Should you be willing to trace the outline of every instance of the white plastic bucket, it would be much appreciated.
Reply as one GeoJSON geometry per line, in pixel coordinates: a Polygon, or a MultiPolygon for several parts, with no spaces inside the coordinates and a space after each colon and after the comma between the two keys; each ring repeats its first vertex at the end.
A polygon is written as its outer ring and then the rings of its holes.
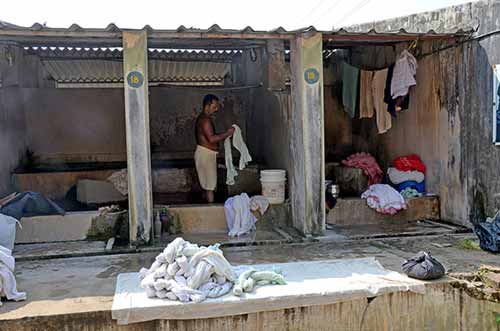
{"type": "Polygon", "coordinates": [[[285,200],[285,192],[286,174],[286,170],[262,170],[260,173],[260,179],[262,187],[262,195],[268,199],[271,204],[282,204],[285,200]]]}

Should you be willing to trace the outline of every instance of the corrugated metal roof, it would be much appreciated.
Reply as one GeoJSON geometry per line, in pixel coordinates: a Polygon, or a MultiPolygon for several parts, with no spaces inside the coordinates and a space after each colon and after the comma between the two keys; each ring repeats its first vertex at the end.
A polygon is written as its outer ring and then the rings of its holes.
{"type": "MultiPolygon", "coordinates": [[[[41,61],[48,74],[58,83],[112,83],[123,82],[123,61],[115,60],[87,59],[79,60],[60,60],[46,59],[41,61]]],[[[155,60],[150,60],[148,65],[149,79],[150,82],[180,82],[184,83],[217,82],[223,82],[224,78],[231,72],[231,64],[222,62],[190,62],[155,60]]]]}
{"type": "MultiPolygon", "coordinates": [[[[118,47],[114,48],[105,47],[93,48],[59,47],[25,47],[25,52],[32,55],[36,55],[43,59],[59,58],[70,59],[123,59],[123,54],[122,48],[118,47]]],[[[238,50],[184,50],[164,49],[150,48],[148,56],[149,59],[157,59],[175,61],[202,61],[225,62],[231,62],[235,56],[241,55],[242,51],[238,50]]]]}
{"type": "MultiPolygon", "coordinates": [[[[256,30],[249,26],[242,29],[222,29],[219,25],[215,24],[206,29],[194,28],[195,27],[187,28],[182,25],[175,29],[153,29],[150,25],[146,25],[140,30],[147,30],[150,34],[159,33],[166,33],[187,34],[191,33],[196,34],[223,34],[230,35],[235,34],[239,35],[244,34],[250,35],[273,34],[294,34],[303,32],[316,31],[326,34],[335,34],[344,35],[349,34],[353,35],[358,34],[374,34],[383,35],[388,34],[392,35],[396,34],[405,35],[463,35],[473,31],[473,27],[463,27],[452,33],[436,33],[433,29],[425,33],[416,33],[408,32],[403,29],[397,31],[387,32],[378,32],[372,29],[366,32],[354,31],[349,31],[344,28],[336,30],[317,30],[314,26],[310,26],[298,29],[287,30],[280,26],[274,29],[268,30],[256,30]]],[[[74,23],[68,28],[55,28],[46,26],[39,23],[35,23],[30,27],[23,27],[0,21],[0,29],[5,30],[30,31],[63,32],[78,32],[82,33],[89,32],[98,32],[102,33],[111,32],[113,33],[131,30],[126,28],[120,28],[112,23],[105,28],[84,28],[74,23]]]]}
{"type": "MultiPolygon", "coordinates": [[[[195,48],[228,48],[240,46],[250,46],[259,40],[274,39],[292,40],[297,33],[304,33],[318,30],[312,26],[300,29],[288,31],[281,27],[269,31],[255,30],[249,26],[243,29],[222,29],[216,24],[207,29],[187,28],[181,25],[176,29],[154,29],[147,24],[143,29],[148,31],[149,46],[154,47],[176,45],[182,45],[178,48],[187,48],[191,45],[195,48]]],[[[36,23],[29,27],[21,27],[6,23],[0,26],[0,40],[14,40],[27,44],[38,42],[48,44],[68,44],[72,43],[89,44],[104,44],[108,46],[121,45],[122,31],[127,30],[119,28],[114,24],[110,24],[105,28],[84,28],[74,23],[68,28],[52,28],[36,23]]],[[[469,27],[464,27],[453,33],[437,33],[431,30],[426,33],[414,33],[403,30],[392,32],[379,32],[372,30],[365,32],[343,30],[319,31],[323,34],[325,39],[342,42],[348,41],[361,43],[366,42],[399,42],[417,39],[447,39],[466,36],[471,34],[473,30],[469,27]]]]}

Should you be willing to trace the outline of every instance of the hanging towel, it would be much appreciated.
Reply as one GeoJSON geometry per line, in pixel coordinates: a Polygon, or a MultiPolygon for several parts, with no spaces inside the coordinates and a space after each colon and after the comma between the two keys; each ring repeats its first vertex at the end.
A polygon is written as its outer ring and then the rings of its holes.
{"type": "MultiPolygon", "coordinates": [[[[253,161],[252,160],[247,147],[243,139],[242,135],[241,130],[237,125],[232,125],[235,129],[232,139],[233,145],[240,153],[239,170],[243,170],[249,162],[253,161]]],[[[224,142],[225,157],[225,161],[227,172],[227,176],[226,185],[234,185],[235,183],[234,179],[237,175],[237,172],[234,166],[232,158],[231,137],[227,137],[224,142]]]]}
{"type": "Polygon", "coordinates": [[[373,83],[374,71],[367,71],[361,70],[360,77],[360,102],[359,106],[360,114],[360,118],[372,118],[374,114],[374,100],[373,87],[373,83]]]}
{"type": "Polygon", "coordinates": [[[378,133],[382,134],[388,131],[392,127],[392,123],[391,114],[387,111],[387,107],[384,101],[384,91],[388,73],[388,69],[387,69],[374,72],[372,83],[373,107],[375,108],[378,133]]]}
{"type": "Polygon", "coordinates": [[[417,67],[417,61],[413,55],[406,50],[404,50],[399,56],[395,64],[391,84],[391,97],[395,99],[400,96],[403,97],[407,95],[411,86],[415,86],[417,83],[415,79],[417,67]]]}
{"type": "Polygon", "coordinates": [[[255,230],[255,224],[257,220],[255,216],[251,213],[251,209],[250,205],[251,201],[246,193],[242,193],[241,195],[235,196],[230,198],[225,202],[224,207],[228,229],[228,235],[232,237],[242,235],[255,230]]]}
{"type": "Polygon", "coordinates": [[[350,116],[351,118],[355,118],[356,107],[358,99],[358,87],[360,71],[359,69],[348,64],[344,62],[342,65],[342,97],[344,109],[350,116]]]}

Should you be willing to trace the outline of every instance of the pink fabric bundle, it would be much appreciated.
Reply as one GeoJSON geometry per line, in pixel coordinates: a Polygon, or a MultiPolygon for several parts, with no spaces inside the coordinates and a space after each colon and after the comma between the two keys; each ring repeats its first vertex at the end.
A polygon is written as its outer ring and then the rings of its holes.
{"type": "Polygon", "coordinates": [[[357,153],[350,156],[345,160],[342,161],[342,164],[348,167],[358,168],[362,169],[364,174],[368,177],[369,185],[377,184],[382,182],[383,177],[383,173],[374,157],[367,153],[357,153]]]}

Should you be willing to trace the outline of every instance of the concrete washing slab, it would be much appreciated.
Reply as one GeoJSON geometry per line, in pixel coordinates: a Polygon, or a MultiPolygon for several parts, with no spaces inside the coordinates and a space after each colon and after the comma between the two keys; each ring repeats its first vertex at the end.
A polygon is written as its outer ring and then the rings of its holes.
{"type": "MultiPolygon", "coordinates": [[[[176,320],[161,320],[128,325],[118,325],[111,317],[111,310],[118,274],[136,272],[142,267],[150,265],[158,252],[142,252],[137,254],[129,254],[22,261],[16,262],[16,275],[19,290],[28,292],[28,300],[20,302],[5,302],[0,309],[0,331],[69,330],[129,331],[204,330],[224,331],[241,330],[363,330],[420,330],[424,329],[441,331],[496,330],[495,313],[500,313],[500,304],[471,298],[464,291],[454,288],[447,283],[434,283],[427,285],[425,295],[409,292],[399,292],[379,295],[374,298],[367,297],[328,305],[310,306],[208,319],[176,320]]],[[[246,264],[285,263],[296,261],[313,261],[375,257],[389,270],[400,271],[401,263],[421,250],[429,251],[451,272],[473,271],[481,264],[500,265],[498,256],[484,251],[463,249],[460,243],[465,239],[473,240],[475,236],[468,234],[443,235],[320,243],[305,243],[280,245],[224,248],[224,255],[232,265],[246,264]]]]}
{"type": "MultiPolygon", "coordinates": [[[[369,258],[284,263],[278,264],[261,264],[251,266],[259,271],[280,269],[287,281],[287,285],[278,285],[258,286],[251,292],[238,297],[230,293],[220,298],[206,300],[200,303],[186,303],[147,297],[145,291],[141,287],[138,273],[119,274],[112,309],[112,317],[117,320],[117,324],[128,324],[163,319],[188,319],[217,318],[227,316],[253,313],[317,305],[327,305],[342,301],[375,296],[387,293],[410,290],[421,294],[425,293],[425,283],[386,269],[373,257],[369,258]]],[[[238,274],[250,267],[247,266],[234,267],[238,274]]]]}
{"type": "Polygon", "coordinates": [[[66,241],[85,240],[88,232],[92,224],[92,219],[100,214],[96,211],[87,211],[85,212],[69,212],[64,215],[54,215],[27,217],[22,218],[20,221],[22,228],[17,228],[15,244],[28,243],[33,243],[56,242],[66,241]]]}

